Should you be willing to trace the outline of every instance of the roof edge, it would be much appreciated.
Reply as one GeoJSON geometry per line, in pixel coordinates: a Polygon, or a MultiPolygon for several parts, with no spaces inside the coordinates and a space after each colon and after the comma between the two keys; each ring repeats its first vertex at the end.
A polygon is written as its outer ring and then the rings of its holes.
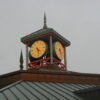
{"type": "Polygon", "coordinates": [[[35,70],[18,70],[20,71],[16,71],[6,74],[0,76],[0,84],[1,88],[3,86],[5,86],[9,84],[13,83],[17,81],[22,81],[20,80],[25,81],[34,81],[49,82],[59,82],[72,83],[87,84],[100,84],[100,74],[92,74],[80,73],[74,72],[58,71],[51,71],[47,70],[49,71],[43,70],[45,71],[41,70],[43,71],[35,70]]]}

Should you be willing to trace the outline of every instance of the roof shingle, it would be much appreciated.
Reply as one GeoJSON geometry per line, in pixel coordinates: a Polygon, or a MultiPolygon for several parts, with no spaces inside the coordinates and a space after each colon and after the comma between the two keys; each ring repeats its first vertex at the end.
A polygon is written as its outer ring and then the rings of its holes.
{"type": "Polygon", "coordinates": [[[87,89],[88,89],[100,86],[100,85],[95,85],[79,84],[71,84],[65,83],[49,82],[37,82],[23,81],[20,81],[13,83],[5,87],[0,90],[0,100],[81,100],[83,99],[79,97],[75,94],[73,93],[76,91],[87,89]]]}

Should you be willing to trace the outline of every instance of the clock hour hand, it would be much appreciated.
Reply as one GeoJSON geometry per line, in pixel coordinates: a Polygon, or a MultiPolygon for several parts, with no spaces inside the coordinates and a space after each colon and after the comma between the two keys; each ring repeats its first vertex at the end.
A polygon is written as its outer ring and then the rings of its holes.
{"type": "Polygon", "coordinates": [[[37,46],[36,49],[38,52],[39,54],[40,50],[37,46]]]}
{"type": "Polygon", "coordinates": [[[60,47],[59,50],[60,54],[62,54],[61,49],[60,47]]]}

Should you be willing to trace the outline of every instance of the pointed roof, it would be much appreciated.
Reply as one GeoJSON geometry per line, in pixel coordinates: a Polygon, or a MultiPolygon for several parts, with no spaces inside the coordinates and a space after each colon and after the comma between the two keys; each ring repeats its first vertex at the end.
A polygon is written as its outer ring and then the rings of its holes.
{"type": "Polygon", "coordinates": [[[42,29],[36,31],[25,36],[21,38],[21,42],[23,42],[25,44],[29,45],[29,42],[39,38],[43,37],[47,38],[48,36],[52,36],[57,39],[61,42],[66,46],[69,46],[71,44],[69,40],[68,40],[63,36],[61,35],[52,28],[48,28],[46,22],[46,15],[44,12],[44,24],[42,29]]]}
{"type": "Polygon", "coordinates": [[[34,39],[34,40],[40,38],[41,37],[50,36],[51,35],[55,38],[56,38],[61,42],[67,46],[69,46],[71,44],[69,40],[68,40],[57,32],[52,28],[48,28],[46,29],[41,29],[32,33],[21,38],[21,42],[23,42],[23,43],[28,45],[28,42],[34,39]]]}

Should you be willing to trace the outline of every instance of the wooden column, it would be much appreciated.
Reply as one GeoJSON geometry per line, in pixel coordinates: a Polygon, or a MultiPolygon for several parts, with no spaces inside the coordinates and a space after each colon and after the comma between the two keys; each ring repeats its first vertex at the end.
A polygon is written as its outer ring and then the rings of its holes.
{"type": "Polygon", "coordinates": [[[64,45],[64,51],[65,55],[64,53],[64,59],[65,69],[67,72],[67,62],[66,51],[66,47],[64,45]]]}
{"type": "Polygon", "coordinates": [[[53,51],[52,40],[52,36],[50,36],[50,63],[53,64],[53,51]]]}
{"type": "Polygon", "coordinates": [[[28,46],[26,44],[26,71],[28,68],[28,46]]]}

